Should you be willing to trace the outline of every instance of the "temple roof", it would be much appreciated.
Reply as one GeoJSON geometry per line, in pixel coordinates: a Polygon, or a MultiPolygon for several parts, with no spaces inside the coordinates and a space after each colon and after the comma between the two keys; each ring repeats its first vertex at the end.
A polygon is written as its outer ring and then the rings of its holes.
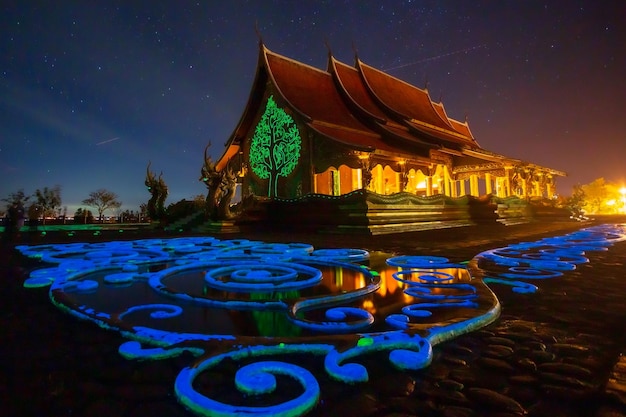
{"type": "Polygon", "coordinates": [[[218,169],[223,168],[231,157],[240,150],[241,141],[250,130],[261,105],[268,84],[272,84],[275,91],[287,105],[287,111],[299,115],[310,128],[321,135],[357,151],[391,155],[414,155],[419,160],[431,150],[439,150],[457,158],[469,156],[483,160],[515,163],[520,161],[485,151],[478,145],[467,123],[449,118],[442,102],[436,103],[432,101],[426,89],[421,89],[370,66],[357,58],[354,67],[336,60],[329,52],[328,69],[322,70],[270,51],[261,42],[257,72],[253,88],[243,115],[227,144],[228,148],[218,162],[218,169]]]}
{"type": "Polygon", "coordinates": [[[418,120],[442,129],[447,129],[452,130],[452,128],[447,120],[442,119],[433,106],[427,91],[411,85],[387,74],[368,65],[357,59],[357,67],[363,78],[365,84],[380,104],[390,111],[395,113],[403,119],[412,120],[418,120]]]}
{"type": "MultiPolygon", "coordinates": [[[[386,152],[411,153],[404,147],[384,140],[379,130],[366,125],[357,118],[348,106],[345,99],[341,95],[335,83],[332,74],[282,56],[264,48],[265,61],[269,75],[283,99],[289,103],[291,107],[305,118],[310,126],[319,133],[342,144],[354,147],[355,149],[372,152],[378,150],[386,152]]],[[[402,126],[396,124],[390,128],[395,129],[391,134],[404,137],[423,147],[433,147],[421,141],[402,130],[402,126]]]]}

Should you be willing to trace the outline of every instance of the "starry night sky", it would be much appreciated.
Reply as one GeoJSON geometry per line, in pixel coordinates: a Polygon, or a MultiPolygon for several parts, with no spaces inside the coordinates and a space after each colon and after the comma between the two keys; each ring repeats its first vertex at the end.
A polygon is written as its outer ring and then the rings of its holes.
{"type": "Polygon", "coordinates": [[[487,150],[568,172],[569,177],[556,180],[559,193],[570,196],[573,184],[586,184],[600,177],[619,183],[626,181],[626,12],[626,2],[564,0],[560,1],[355,1],[172,1],[35,1],[7,0],[0,7],[0,199],[22,188],[29,194],[42,187],[61,185],[63,202],[71,215],[91,191],[104,187],[118,194],[124,209],[135,210],[150,197],[143,184],[148,161],[158,176],[161,171],[170,191],[167,204],[207,192],[199,179],[204,147],[211,140],[213,160],[218,158],[244,110],[256,70],[259,40],[255,25],[269,50],[325,70],[328,44],[335,58],[353,65],[355,47],[364,62],[429,91],[434,101],[442,100],[450,117],[463,121],[466,116],[480,145],[487,150]]]}

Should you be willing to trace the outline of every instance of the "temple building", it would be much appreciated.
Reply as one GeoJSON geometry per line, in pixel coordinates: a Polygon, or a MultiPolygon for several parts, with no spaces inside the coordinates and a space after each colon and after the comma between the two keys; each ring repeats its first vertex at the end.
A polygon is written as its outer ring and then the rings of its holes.
{"type": "Polygon", "coordinates": [[[237,173],[242,197],[256,196],[274,200],[296,199],[308,195],[343,196],[362,189],[379,196],[408,193],[418,197],[445,196],[450,198],[492,196],[502,198],[516,196],[522,199],[550,199],[556,194],[555,177],[567,175],[560,171],[490,152],[479,145],[467,122],[449,117],[442,103],[432,101],[427,89],[419,88],[366,64],[357,57],[353,66],[340,62],[329,52],[327,68],[322,70],[273,52],[261,43],[255,80],[244,112],[215,168],[219,171],[228,168],[237,173]]]}

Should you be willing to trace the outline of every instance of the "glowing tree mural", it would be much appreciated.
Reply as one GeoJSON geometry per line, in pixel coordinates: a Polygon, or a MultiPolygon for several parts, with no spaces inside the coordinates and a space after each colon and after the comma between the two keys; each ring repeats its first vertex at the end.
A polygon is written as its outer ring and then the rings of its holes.
{"type": "Polygon", "coordinates": [[[269,179],[268,197],[277,196],[278,177],[287,177],[295,168],[299,160],[301,147],[301,138],[297,127],[292,117],[282,109],[278,108],[271,95],[267,102],[265,111],[256,127],[254,135],[251,141],[250,154],[250,165],[253,172],[262,179],[269,179]]]}

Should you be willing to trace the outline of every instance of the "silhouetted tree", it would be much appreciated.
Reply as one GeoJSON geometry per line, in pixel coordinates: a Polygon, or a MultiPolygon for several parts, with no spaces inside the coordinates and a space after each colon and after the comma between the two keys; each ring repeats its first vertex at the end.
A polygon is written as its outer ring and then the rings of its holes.
{"type": "Polygon", "coordinates": [[[138,213],[133,210],[128,210],[128,209],[123,211],[120,215],[120,222],[128,222],[130,223],[139,221],[137,217],[138,213]]]}
{"type": "Polygon", "coordinates": [[[5,226],[9,232],[18,231],[24,223],[25,211],[25,207],[31,196],[24,193],[23,189],[21,189],[16,192],[11,194],[7,197],[2,199],[2,201],[6,202],[6,212],[0,210],[0,217],[7,216],[7,222],[5,226]]]}
{"type": "Polygon", "coordinates": [[[102,222],[102,216],[105,211],[109,209],[116,209],[121,207],[122,203],[117,200],[117,195],[109,190],[103,189],[99,189],[89,194],[89,198],[83,200],[82,203],[97,209],[99,221],[102,222]]]}
{"type": "Polygon", "coordinates": [[[81,224],[79,223],[85,224],[94,222],[93,221],[93,215],[91,211],[86,209],[80,208],[78,208],[74,214],[74,223],[81,224]]]}
{"type": "Polygon", "coordinates": [[[604,178],[598,178],[588,184],[582,185],[581,187],[584,193],[587,211],[590,213],[597,213],[602,211],[603,205],[606,201],[608,196],[607,185],[604,178]]]}
{"type": "Polygon", "coordinates": [[[7,203],[7,209],[11,206],[15,205],[23,208],[26,207],[28,201],[31,197],[31,195],[26,195],[23,189],[20,189],[16,192],[12,193],[7,197],[1,200],[7,203]]]}
{"type": "Polygon", "coordinates": [[[567,208],[571,211],[572,215],[577,216],[581,215],[583,207],[586,205],[586,196],[584,191],[581,185],[578,184],[573,187],[573,191],[571,196],[567,199],[565,204],[567,208]]]}
{"type": "Polygon", "coordinates": [[[51,216],[55,216],[57,208],[61,206],[62,202],[61,197],[61,187],[57,185],[52,188],[44,187],[43,190],[38,189],[35,191],[36,203],[40,210],[40,214],[43,219],[43,224],[45,224],[46,217],[51,216]]]}

